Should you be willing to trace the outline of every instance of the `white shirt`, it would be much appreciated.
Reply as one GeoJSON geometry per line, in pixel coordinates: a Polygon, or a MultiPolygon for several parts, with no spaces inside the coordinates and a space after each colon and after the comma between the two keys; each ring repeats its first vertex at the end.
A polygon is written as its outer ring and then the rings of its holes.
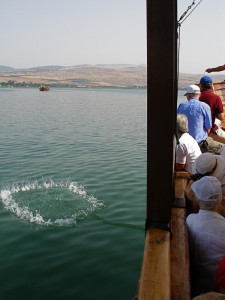
{"type": "Polygon", "coordinates": [[[195,214],[190,214],[187,218],[188,233],[189,239],[190,250],[190,254],[192,269],[193,288],[196,295],[202,293],[213,291],[215,282],[216,273],[219,263],[225,255],[225,218],[216,212],[204,210],[199,209],[199,213],[195,214]]]}
{"type": "Polygon", "coordinates": [[[179,143],[176,148],[176,163],[185,165],[185,170],[189,172],[190,173],[194,173],[193,169],[193,165],[197,157],[202,153],[198,144],[196,140],[188,133],[183,133],[179,140],[179,143]]]}

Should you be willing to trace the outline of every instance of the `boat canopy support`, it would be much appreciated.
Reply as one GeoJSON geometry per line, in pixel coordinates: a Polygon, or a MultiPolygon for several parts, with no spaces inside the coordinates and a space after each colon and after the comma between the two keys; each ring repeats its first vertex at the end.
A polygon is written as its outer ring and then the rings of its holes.
{"type": "Polygon", "coordinates": [[[174,186],[173,182],[174,168],[175,131],[177,104],[177,0],[169,0],[164,2],[162,7],[161,1],[155,0],[147,0],[147,96],[147,206],[146,229],[153,228],[167,228],[171,218],[171,206],[174,199],[174,186]]]}

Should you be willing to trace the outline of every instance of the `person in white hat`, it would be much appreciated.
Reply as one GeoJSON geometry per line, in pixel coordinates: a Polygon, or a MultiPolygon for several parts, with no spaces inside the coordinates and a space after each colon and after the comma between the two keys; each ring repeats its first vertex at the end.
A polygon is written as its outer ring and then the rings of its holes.
{"type": "Polygon", "coordinates": [[[176,147],[176,156],[175,171],[184,171],[182,170],[189,172],[191,175],[193,172],[193,165],[196,159],[200,154],[201,156],[201,151],[199,146],[197,142],[188,132],[188,120],[185,114],[177,114],[177,118],[176,131],[178,143],[176,147]]]}
{"type": "Polygon", "coordinates": [[[185,96],[186,96],[188,101],[182,102],[178,107],[177,112],[186,115],[188,119],[189,129],[189,133],[198,143],[200,147],[202,152],[206,152],[208,150],[207,146],[207,142],[206,140],[211,129],[212,125],[211,111],[209,105],[203,102],[199,101],[200,92],[200,88],[196,85],[189,85],[186,90],[185,96]]]}
{"type": "MultiPolygon", "coordinates": [[[[225,198],[225,158],[221,155],[215,155],[211,153],[202,153],[201,155],[197,157],[193,166],[194,173],[198,175],[196,176],[199,178],[207,175],[216,177],[220,182],[222,189],[222,193],[225,198]]],[[[194,177],[193,175],[192,178],[194,177]]]]}
{"type": "Polygon", "coordinates": [[[225,254],[225,218],[220,213],[224,208],[221,204],[222,194],[221,185],[218,179],[212,176],[205,176],[191,184],[200,208],[199,212],[191,214],[187,217],[187,222],[190,250],[192,280],[193,296],[194,296],[214,290],[214,286],[216,277],[216,272],[219,264],[225,254]]]}

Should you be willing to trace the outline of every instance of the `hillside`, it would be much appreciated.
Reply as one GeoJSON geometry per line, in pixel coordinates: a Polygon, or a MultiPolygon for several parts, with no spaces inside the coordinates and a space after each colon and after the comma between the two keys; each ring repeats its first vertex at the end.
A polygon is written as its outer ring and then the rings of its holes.
{"type": "Polygon", "coordinates": [[[0,66],[0,81],[1,85],[9,84],[12,85],[40,85],[42,84],[52,86],[82,87],[146,87],[146,66],[142,65],[80,65],[76,66],[65,67],[59,66],[50,66],[27,69],[15,69],[12,71],[2,71],[0,66]]]}
{"type": "MultiPolygon", "coordinates": [[[[179,89],[185,89],[188,85],[193,84],[199,83],[201,77],[205,75],[201,74],[191,74],[181,73],[179,77],[179,84],[178,82],[179,89]]],[[[213,74],[204,74],[210,76],[213,80],[214,82],[218,81],[222,81],[225,80],[225,75],[215,75],[215,73],[213,74]]]]}
{"type": "MultiPolygon", "coordinates": [[[[62,87],[117,87],[130,88],[134,87],[139,88],[146,88],[147,84],[147,70],[146,65],[134,65],[124,64],[116,65],[105,64],[101,65],[83,65],[69,66],[65,67],[56,65],[52,66],[47,66],[35,67],[27,69],[16,69],[6,66],[0,66],[0,82],[1,86],[36,86],[45,85],[62,87]]],[[[199,79],[204,75],[196,74],[187,74],[181,73],[179,76],[179,89],[185,89],[187,85],[199,82],[199,79]]],[[[224,80],[225,76],[223,75],[212,75],[214,81],[224,80]]]]}

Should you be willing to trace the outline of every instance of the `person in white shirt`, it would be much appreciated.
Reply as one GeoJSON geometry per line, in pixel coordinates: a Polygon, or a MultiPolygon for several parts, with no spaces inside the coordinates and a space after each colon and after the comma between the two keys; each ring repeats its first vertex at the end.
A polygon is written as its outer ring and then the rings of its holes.
{"type": "Polygon", "coordinates": [[[197,142],[188,132],[188,120],[186,115],[182,114],[177,114],[177,118],[176,131],[178,142],[176,149],[176,156],[175,171],[184,171],[184,170],[190,173],[193,173],[193,165],[197,157],[202,153],[199,146],[197,142]]]}
{"type": "Polygon", "coordinates": [[[220,213],[224,208],[221,203],[222,193],[221,185],[218,179],[212,176],[205,176],[192,184],[192,189],[194,192],[200,209],[198,213],[188,215],[187,222],[189,241],[192,280],[193,296],[213,291],[215,287],[216,273],[219,263],[225,255],[225,218],[220,213]]]}

